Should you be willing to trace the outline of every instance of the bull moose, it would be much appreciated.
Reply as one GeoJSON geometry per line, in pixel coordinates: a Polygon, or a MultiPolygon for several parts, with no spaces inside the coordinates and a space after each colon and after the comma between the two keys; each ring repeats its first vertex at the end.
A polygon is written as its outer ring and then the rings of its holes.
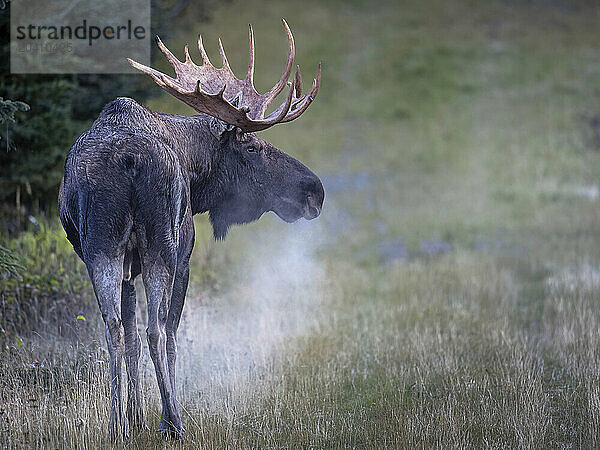
{"type": "Polygon", "coordinates": [[[128,438],[129,430],[144,427],[138,371],[141,343],[136,324],[136,298],[134,279],[141,273],[147,299],[148,311],[147,338],[162,402],[162,411],[159,431],[167,437],[182,438],[184,432],[176,398],[175,372],[177,332],[188,283],[190,257],[194,243],[193,215],[208,212],[215,239],[223,239],[231,225],[252,222],[266,212],[273,211],[286,222],[316,218],[320,214],[324,199],[324,190],[320,179],[303,164],[254,134],[278,123],[290,122],[300,116],[316,97],[321,81],[321,65],[308,93],[303,94],[299,66],[290,82],[295,55],[294,39],[287,23],[282,19],[289,45],[287,61],[281,78],[268,92],[259,95],[254,86],[254,39],[251,25],[249,32],[250,49],[248,71],[243,81],[233,74],[219,38],[222,67],[217,68],[210,62],[199,35],[198,44],[203,63],[199,66],[192,62],[186,45],[184,63],[175,57],[157,36],[155,41],[174,69],[175,78],[131,60],[132,66],[149,75],[160,87],[196,110],[199,115],[185,116],[152,111],[127,98],[118,98],[106,105],[90,130],[80,136],[69,151],[59,195],[59,214],[68,239],[87,268],[106,328],[105,333],[110,357],[111,405],[109,432],[112,438],[128,438]],[[283,104],[266,116],[267,107],[287,86],[288,90],[283,104]],[[125,413],[122,399],[122,359],[126,365],[128,395],[125,413]]]}

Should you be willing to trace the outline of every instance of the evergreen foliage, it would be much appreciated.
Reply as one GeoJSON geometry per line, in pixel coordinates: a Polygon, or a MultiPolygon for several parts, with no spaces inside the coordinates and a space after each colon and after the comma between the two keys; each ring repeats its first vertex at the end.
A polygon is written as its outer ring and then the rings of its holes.
{"type": "MultiPolygon", "coordinates": [[[[5,213],[17,204],[36,214],[41,211],[54,211],[66,153],[78,135],[87,129],[98,115],[105,104],[119,96],[130,96],[143,103],[150,95],[159,95],[160,91],[147,78],[137,75],[112,75],[106,74],[74,75],[10,75],[9,34],[10,1],[0,10],[0,184],[0,205],[5,213]],[[24,114],[28,106],[31,110],[24,114]]],[[[152,32],[166,37],[175,33],[179,21],[192,20],[196,23],[207,20],[209,11],[217,4],[212,0],[197,1],[185,0],[152,0],[153,15],[152,32]]]]}
{"type": "Polygon", "coordinates": [[[8,249],[0,245],[0,277],[10,276],[19,279],[21,279],[20,272],[26,269],[21,265],[21,264],[19,259],[17,255],[8,249]]]}

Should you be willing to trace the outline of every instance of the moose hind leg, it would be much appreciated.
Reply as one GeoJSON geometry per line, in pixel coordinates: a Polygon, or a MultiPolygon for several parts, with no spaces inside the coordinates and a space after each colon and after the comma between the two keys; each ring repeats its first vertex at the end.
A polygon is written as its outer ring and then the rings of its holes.
{"type": "Polygon", "coordinates": [[[160,255],[149,261],[145,258],[143,265],[143,278],[146,291],[148,306],[148,322],[147,335],[150,354],[155,367],[156,376],[159,389],[161,395],[162,407],[161,422],[159,431],[168,437],[175,438],[183,438],[182,424],[175,397],[173,387],[170,381],[167,356],[167,349],[166,328],[169,305],[172,293],[175,269],[174,256],[172,264],[166,263],[160,255]]]}
{"type": "Polygon", "coordinates": [[[86,262],[88,269],[106,328],[105,333],[110,359],[111,401],[111,413],[109,427],[110,438],[116,441],[121,431],[124,438],[128,439],[128,423],[123,413],[122,390],[122,362],[124,354],[124,329],[121,318],[121,291],[122,269],[122,258],[109,258],[101,254],[95,257],[92,262],[86,262]]]}
{"type": "Polygon", "coordinates": [[[136,310],[136,296],[134,283],[133,279],[122,281],[121,310],[125,341],[125,359],[128,381],[127,407],[126,412],[129,424],[132,429],[140,429],[145,428],[141,398],[138,364],[141,353],[141,343],[139,334],[137,329],[136,310]]]}

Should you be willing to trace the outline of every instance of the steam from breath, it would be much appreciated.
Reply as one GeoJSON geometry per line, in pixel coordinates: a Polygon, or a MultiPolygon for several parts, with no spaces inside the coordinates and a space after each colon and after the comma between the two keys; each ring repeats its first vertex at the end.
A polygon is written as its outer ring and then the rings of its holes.
{"type": "Polygon", "coordinates": [[[291,338],[305,335],[317,324],[320,307],[324,274],[323,267],[314,255],[318,233],[316,223],[301,222],[287,227],[284,233],[247,243],[247,249],[241,256],[239,283],[217,297],[204,302],[188,297],[181,322],[178,340],[177,381],[181,403],[210,412],[232,413],[249,405],[250,398],[269,388],[269,383],[285,358],[292,357],[289,344],[291,338]]]}

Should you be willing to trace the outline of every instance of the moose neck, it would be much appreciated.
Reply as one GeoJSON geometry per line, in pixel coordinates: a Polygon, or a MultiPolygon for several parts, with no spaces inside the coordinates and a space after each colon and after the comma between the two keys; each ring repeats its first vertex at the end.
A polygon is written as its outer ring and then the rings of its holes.
{"type": "Polygon", "coordinates": [[[209,125],[210,117],[205,115],[185,116],[162,113],[158,113],[169,130],[169,144],[178,154],[180,163],[190,185],[191,203],[193,214],[206,212],[217,205],[223,197],[227,195],[227,182],[225,172],[219,169],[223,155],[220,150],[221,144],[217,138],[211,133],[209,125]]]}

